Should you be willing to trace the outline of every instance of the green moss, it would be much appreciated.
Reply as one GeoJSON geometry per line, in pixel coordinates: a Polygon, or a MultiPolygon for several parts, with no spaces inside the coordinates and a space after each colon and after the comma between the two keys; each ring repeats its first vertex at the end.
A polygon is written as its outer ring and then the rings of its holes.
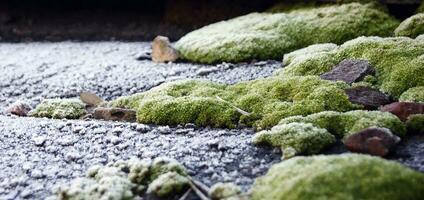
{"type": "Polygon", "coordinates": [[[242,193],[241,188],[236,185],[232,183],[216,183],[210,188],[208,196],[212,198],[212,200],[217,200],[226,199],[230,197],[236,196],[242,193]]]}
{"type": "Polygon", "coordinates": [[[393,161],[388,161],[381,158],[356,154],[342,154],[344,155],[324,156],[297,157],[272,166],[265,176],[256,179],[255,183],[252,189],[252,200],[266,200],[287,199],[294,200],[317,199],[331,199],[335,200],[358,199],[366,200],[383,199],[397,200],[412,199],[424,199],[424,175],[393,161]]]}
{"type": "Polygon", "coordinates": [[[395,134],[401,137],[405,136],[406,132],[406,129],[403,123],[394,115],[387,112],[373,111],[355,110],[357,111],[344,112],[346,113],[330,111],[322,112],[310,115],[304,117],[300,116],[289,117],[281,120],[279,124],[281,125],[286,124],[290,124],[294,122],[301,123],[310,123],[319,128],[325,129],[332,134],[338,137],[345,137],[349,135],[367,128],[372,127],[388,128],[395,134]]]}
{"type": "Polygon", "coordinates": [[[406,123],[407,129],[409,133],[418,134],[424,134],[424,114],[417,114],[415,115],[411,115],[408,119],[406,123]]]}
{"type": "Polygon", "coordinates": [[[424,104],[424,86],[420,86],[422,87],[417,87],[411,88],[406,91],[400,96],[399,101],[404,102],[423,102],[424,104]]]}
{"type": "Polygon", "coordinates": [[[255,13],[239,17],[234,19],[213,24],[192,32],[180,39],[175,46],[182,58],[197,62],[207,63],[224,62],[238,62],[255,59],[281,59],[283,54],[310,45],[318,43],[340,43],[363,35],[367,36],[370,35],[389,36],[399,23],[382,11],[375,9],[370,5],[364,5],[357,3],[336,5],[306,10],[298,10],[287,13],[269,14],[271,13],[255,13]]]}
{"type": "Polygon", "coordinates": [[[273,13],[289,12],[290,11],[306,9],[310,9],[319,5],[314,1],[309,1],[305,0],[303,1],[298,1],[294,2],[288,1],[283,1],[276,4],[266,10],[266,12],[273,13]]]}
{"type": "Polygon", "coordinates": [[[414,38],[421,34],[424,34],[424,13],[419,13],[408,18],[401,23],[395,31],[395,35],[398,36],[404,36],[414,38]]]}
{"type": "Polygon", "coordinates": [[[338,47],[332,50],[317,51],[312,54],[300,55],[292,54],[286,62],[287,66],[276,74],[283,76],[319,75],[330,70],[338,63],[345,59],[362,59],[367,60],[373,65],[377,72],[375,85],[383,91],[397,98],[404,92],[410,88],[420,86],[424,86],[424,40],[418,38],[414,40],[406,37],[382,38],[378,37],[359,37],[359,38],[349,41],[338,47]]]}
{"type": "Polygon", "coordinates": [[[187,80],[164,84],[144,93],[123,97],[111,102],[112,107],[123,107],[137,110],[137,118],[140,123],[166,124],[171,125],[193,123],[201,126],[224,127],[234,128],[240,123],[247,124],[262,129],[274,126],[282,118],[295,115],[305,115],[327,110],[348,111],[358,107],[350,103],[344,91],[347,85],[343,83],[323,80],[316,76],[305,76],[303,77],[273,77],[251,81],[242,82],[234,85],[224,85],[202,80],[187,80]],[[237,111],[239,108],[251,114],[247,116],[237,111]]]}
{"type": "Polygon", "coordinates": [[[174,172],[179,174],[183,176],[187,176],[187,172],[184,166],[174,159],[169,158],[165,157],[159,157],[154,160],[150,169],[150,180],[152,180],[152,181],[156,179],[163,174],[170,172],[174,172]]]}
{"type": "Polygon", "coordinates": [[[416,12],[419,13],[423,13],[424,11],[424,3],[423,1],[419,7],[416,12]]]}
{"type": "Polygon", "coordinates": [[[69,99],[45,99],[32,111],[30,112],[30,116],[37,117],[43,117],[59,119],[77,119],[85,115],[86,113],[85,106],[86,105],[79,100],[69,99]]]}
{"type": "Polygon", "coordinates": [[[273,127],[270,131],[262,131],[256,134],[253,139],[253,144],[268,144],[274,147],[280,147],[283,153],[283,158],[289,158],[295,155],[301,154],[305,154],[307,155],[319,153],[323,149],[327,147],[335,142],[335,137],[331,134],[325,129],[316,127],[311,124],[307,123],[291,123],[287,124],[279,125],[273,127]]]}
{"type": "Polygon", "coordinates": [[[175,172],[168,172],[161,175],[151,183],[150,183],[146,193],[153,194],[159,198],[174,196],[181,193],[186,189],[188,188],[189,184],[189,179],[186,177],[179,174],[175,172]]]}

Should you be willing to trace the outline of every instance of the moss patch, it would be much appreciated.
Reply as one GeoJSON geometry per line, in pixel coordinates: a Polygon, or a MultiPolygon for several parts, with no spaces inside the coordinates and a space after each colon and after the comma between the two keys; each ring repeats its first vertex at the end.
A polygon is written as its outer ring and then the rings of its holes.
{"type": "Polygon", "coordinates": [[[404,92],[410,88],[420,86],[424,86],[424,40],[420,38],[414,39],[403,37],[388,38],[372,37],[359,37],[359,38],[349,41],[338,47],[331,50],[308,50],[310,54],[302,54],[294,52],[288,55],[288,59],[283,62],[288,65],[277,74],[284,76],[303,75],[319,75],[328,71],[334,66],[345,59],[362,59],[367,60],[373,65],[377,72],[375,85],[383,91],[397,98],[404,92]]]}
{"type": "Polygon", "coordinates": [[[422,87],[417,87],[411,88],[406,91],[400,96],[399,101],[406,102],[423,102],[424,104],[424,86],[420,86],[422,87]]]}
{"type": "Polygon", "coordinates": [[[424,13],[419,13],[408,18],[401,23],[395,31],[395,35],[398,36],[404,36],[414,38],[421,34],[424,34],[424,13]]]}
{"type": "Polygon", "coordinates": [[[276,14],[264,13],[255,13],[239,17],[234,19],[213,24],[192,32],[180,39],[175,46],[183,58],[193,61],[202,63],[229,62],[238,62],[255,59],[281,59],[283,54],[312,44],[321,43],[340,43],[359,36],[366,35],[390,36],[399,23],[381,10],[375,9],[370,5],[364,5],[357,3],[328,6],[306,10],[299,10],[288,13],[280,13],[276,14]]]}
{"type": "Polygon", "coordinates": [[[323,80],[316,76],[309,76],[295,77],[274,77],[244,82],[233,85],[224,85],[202,80],[189,80],[167,83],[146,92],[126,97],[122,97],[112,102],[111,106],[128,108],[137,110],[137,118],[140,123],[166,124],[171,125],[194,123],[201,126],[222,127],[234,128],[239,124],[243,124],[261,129],[272,127],[282,118],[295,115],[305,115],[328,110],[341,111],[348,111],[359,107],[350,103],[344,91],[347,85],[343,83],[323,80]],[[237,108],[250,113],[250,116],[240,113],[237,108]]]}
{"type": "Polygon", "coordinates": [[[158,197],[165,198],[163,197],[175,196],[181,193],[186,189],[188,188],[189,184],[189,179],[186,177],[179,174],[175,172],[168,172],[166,173],[161,175],[151,183],[150,183],[146,193],[153,194],[158,197]]]}
{"type": "Polygon", "coordinates": [[[235,196],[236,196],[242,193],[242,190],[236,185],[232,183],[216,183],[210,188],[208,196],[209,195],[213,200],[217,200],[226,199],[235,196]]]}
{"type": "Polygon", "coordinates": [[[34,110],[30,112],[30,116],[37,117],[43,117],[59,119],[77,119],[85,115],[86,113],[85,106],[86,105],[79,100],[69,99],[46,99],[41,102],[34,110]]]}
{"type": "Polygon", "coordinates": [[[424,134],[424,114],[417,114],[415,115],[411,115],[406,122],[406,126],[407,126],[408,133],[417,134],[424,134]]]}
{"type": "Polygon", "coordinates": [[[336,200],[355,199],[362,199],[366,200],[379,199],[401,200],[406,199],[424,199],[424,174],[412,170],[398,163],[371,156],[352,154],[343,154],[345,155],[328,156],[297,157],[272,166],[266,175],[257,179],[252,189],[252,200],[263,200],[286,199],[294,200],[315,199],[332,199],[336,200]]]}

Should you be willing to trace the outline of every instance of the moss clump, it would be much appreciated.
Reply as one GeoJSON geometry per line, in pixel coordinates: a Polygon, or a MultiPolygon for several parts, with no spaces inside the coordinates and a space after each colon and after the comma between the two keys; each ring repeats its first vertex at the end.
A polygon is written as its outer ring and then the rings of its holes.
{"type": "Polygon", "coordinates": [[[86,105],[79,100],[69,99],[45,99],[32,111],[30,112],[30,116],[37,117],[43,117],[59,119],[77,119],[85,115],[86,113],[85,106],[86,105]]]}
{"type": "Polygon", "coordinates": [[[419,13],[423,13],[424,11],[424,3],[423,1],[419,7],[416,12],[419,13]]]}
{"type": "Polygon", "coordinates": [[[137,109],[137,120],[142,123],[166,124],[171,125],[194,123],[201,126],[224,127],[235,127],[241,123],[261,129],[272,127],[282,118],[295,115],[305,115],[328,110],[341,111],[348,111],[359,107],[350,103],[344,91],[348,86],[343,83],[323,80],[316,76],[305,76],[301,77],[274,77],[244,82],[233,85],[224,85],[202,80],[189,80],[167,83],[146,92],[126,97],[122,97],[112,102],[111,106],[137,109]],[[241,114],[237,109],[241,109],[251,114],[249,115],[241,114]]]}
{"type": "Polygon", "coordinates": [[[298,157],[272,166],[265,176],[256,179],[255,183],[252,189],[252,200],[264,200],[287,199],[293,200],[316,199],[331,199],[335,200],[356,199],[370,200],[377,199],[404,200],[403,199],[424,199],[424,175],[395,162],[382,159],[377,157],[355,154],[342,154],[344,155],[324,156],[298,157]]]}
{"type": "Polygon", "coordinates": [[[184,176],[187,176],[187,172],[184,166],[174,159],[169,158],[165,157],[159,157],[154,160],[150,169],[150,180],[154,180],[158,178],[161,175],[170,172],[174,172],[184,176]]]}
{"type": "Polygon", "coordinates": [[[424,134],[424,114],[417,114],[415,115],[411,115],[406,122],[407,129],[409,133],[418,134],[424,134]]]}
{"type": "Polygon", "coordinates": [[[150,182],[149,186],[147,190],[147,193],[152,194],[160,198],[172,196],[179,194],[189,187],[189,179],[186,177],[179,174],[175,172],[168,172],[166,173],[161,175],[151,183],[150,182]]]}
{"type": "Polygon", "coordinates": [[[268,144],[274,147],[280,147],[283,153],[283,158],[289,158],[299,154],[305,154],[307,155],[319,153],[323,149],[327,147],[335,142],[335,137],[325,129],[317,127],[309,123],[291,123],[274,126],[270,131],[263,131],[259,132],[254,136],[253,141],[254,144],[268,144]]]}
{"type": "Polygon", "coordinates": [[[406,129],[403,123],[394,115],[387,112],[373,111],[355,110],[357,111],[344,112],[346,113],[330,111],[322,112],[310,115],[304,117],[300,116],[296,116],[285,118],[280,121],[279,125],[290,124],[295,122],[298,123],[310,123],[319,128],[325,129],[332,134],[338,137],[345,137],[349,135],[370,127],[375,127],[386,128],[390,129],[393,133],[401,137],[405,136],[406,132],[406,129]]]}
{"type": "Polygon", "coordinates": [[[363,35],[368,36],[368,35],[389,36],[399,23],[381,10],[375,9],[370,5],[364,5],[357,3],[336,5],[306,10],[298,10],[287,13],[269,14],[271,13],[255,13],[236,18],[234,19],[213,24],[192,32],[180,39],[175,46],[183,58],[193,61],[202,63],[229,62],[238,62],[255,59],[281,59],[283,54],[312,44],[321,43],[340,43],[363,35]]]}
{"type": "Polygon", "coordinates": [[[424,40],[419,38],[414,39],[403,37],[384,38],[376,37],[359,37],[359,38],[349,41],[338,47],[332,50],[318,51],[305,55],[291,53],[287,61],[283,61],[288,65],[277,74],[284,76],[303,75],[319,75],[330,70],[344,59],[361,59],[369,61],[374,67],[376,71],[376,85],[380,90],[397,98],[404,92],[410,88],[420,86],[424,86],[424,40]]]}
{"type": "Polygon", "coordinates": [[[217,200],[226,199],[230,197],[236,196],[242,193],[241,188],[236,185],[232,183],[216,183],[211,187],[208,195],[214,200],[217,200]]]}
{"type": "Polygon", "coordinates": [[[424,34],[424,13],[419,13],[408,18],[401,23],[395,30],[395,35],[398,36],[404,36],[414,38],[421,34],[424,34]]]}
{"type": "Polygon", "coordinates": [[[290,11],[306,9],[310,9],[318,6],[316,2],[314,1],[309,1],[305,0],[303,1],[299,1],[293,2],[285,1],[279,2],[268,9],[267,8],[266,12],[273,13],[290,12],[290,11]]]}
{"type": "Polygon", "coordinates": [[[420,86],[422,87],[417,87],[411,88],[406,91],[400,96],[399,101],[404,102],[423,102],[424,104],[424,86],[420,86]]]}

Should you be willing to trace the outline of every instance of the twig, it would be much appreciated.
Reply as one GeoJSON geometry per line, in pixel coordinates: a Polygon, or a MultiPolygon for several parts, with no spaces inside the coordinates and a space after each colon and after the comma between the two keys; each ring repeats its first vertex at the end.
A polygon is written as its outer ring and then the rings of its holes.
{"type": "Polygon", "coordinates": [[[189,176],[189,180],[192,182],[200,189],[206,194],[210,194],[209,193],[210,188],[204,184],[199,181],[197,181],[193,179],[190,177],[189,176]]]}
{"type": "Polygon", "coordinates": [[[216,96],[217,99],[228,104],[235,109],[237,110],[235,111],[237,111],[243,115],[244,115],[248,116],[252,114],[239,108],[227,101],[218,96],[216,96]]]}
{"type": "Polygon", "coordinates": [[[202,193],[203,192],[199,190],[194,183],[190,180],[189,183],[191,187],[199,198],[202,200],[210,200],[209,198],[202,193]]]}
{"type": "Polygon", "coordinates": [[[188,196],[192,190],[190,187],[183,195],[183,196],[180,197],[179,200],[186,200],[188,196]]]}

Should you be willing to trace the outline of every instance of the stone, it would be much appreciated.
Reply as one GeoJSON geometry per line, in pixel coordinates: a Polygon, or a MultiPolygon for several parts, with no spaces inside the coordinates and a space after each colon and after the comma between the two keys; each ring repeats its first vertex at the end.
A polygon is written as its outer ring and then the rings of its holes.
{"type": "Polygon", "coordinates": [[[391,97],[385,94],[377,89],[365,86],[359,86],[357,87],[356,87],[345,89],[345,92],[349,98],[350,102],[364,106],[365,109],[371,110],[378,109],[378,107],[388,104],[392,102],[391,97]]]}
{"type": "Polygon", "coordinates": [[[100,105],[103,101],[103,99],[102,99],[95,94],[94,93],[86,92],[81,92],[80,95],[80,100],[84,103],[89,106],[96,106],[100,105]]]}
{"type": "Polygon", "coordinates": [[[96,108],[94,111],[93,117],[96,119],[101,119],[109,121],[118,121],[135,122],[136,120],[136,111],[131,109],[113,108],[107,108],[99,107],[101,108],[96,108]]]}
{"type": "Polygon", "coordinates": [[[374,155],[382,157],[388,155],[391,150],[399,143],[401,139],[397,136],[392,133],[389,129],[385,128],[368,128],[351,135],[344,140],[344,144],[347,149],[352,152],[363,153],[374,155]]]}
{"type": "Polygon", "coordinates": [[[380,110],[384,112],[389,112],[397,116],[400,120],[404,121],[404,122],[408,120],[409,116],[417,114],[424,114],[424,103],[403,102],[402,102],[396,102],[382,107],[380,110]]]}
{"type": "Polygon", "coordinates": [[[16,101],[16,102],[10,105],[6,110],[6,114],[11,114],[19,116],[27,116],[28,114],[32,109],[32,108],[28,103],[21,101],[16,101]]]}
{"type": "Polygon", "coordinates": [[[375,69],[371,66],[369,62],[365,60],[357,60],[345,59],[334,67],[333,69],[328,72],[325,73],[320,76],[322,79],[334,81],[343,81],[349,84],[355,83],[363,80],[365,76],[370,75],[374,75],[375,73],[375,69]]]}
{"type": "Polygon", "coordinates": [[[152,52],[151,56],[153,61],[159,63],[168,62],[172,62],[176,61],[179,57],[178,53],[172,46],[168,38],[163,36],[158,36],[153,40],[152,47],[152,52]]]}

